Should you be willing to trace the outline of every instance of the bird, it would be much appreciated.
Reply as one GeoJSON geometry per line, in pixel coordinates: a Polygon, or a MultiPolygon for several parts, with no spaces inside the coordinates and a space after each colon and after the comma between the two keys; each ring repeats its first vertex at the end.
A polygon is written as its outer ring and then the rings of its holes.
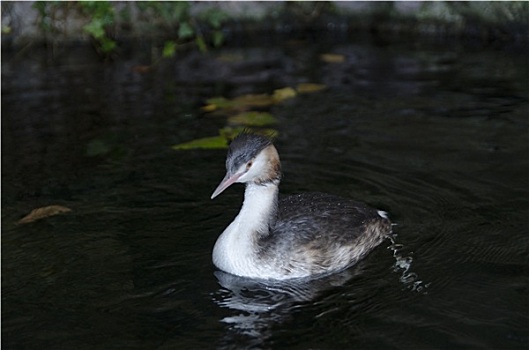
{"type": "Polygon", "coordinates": [[[229,146],[226,159],[226,174],[211,196],[212,200],[235,183],[245,183],[245,190],[243,204],[238,214],[217,239],[212,252],[213,264],[222,271],[242,277],[265,280],[312,279],[342,271],[357,263],[391,234],[392,224],[385,211],[377,210],[357,201],[325,193],[313,192],[289,195],[279,195],[279,186],[282,175],[279,154],[270,137],[252,132],[242,132],[232,140],[229,146]]]}

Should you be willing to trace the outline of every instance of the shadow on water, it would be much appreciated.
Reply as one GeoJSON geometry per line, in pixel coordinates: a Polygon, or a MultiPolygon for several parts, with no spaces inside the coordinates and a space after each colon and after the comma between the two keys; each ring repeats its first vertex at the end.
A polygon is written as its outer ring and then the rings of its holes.
{"type": "Polygon", "coordinates": [[[53,60],[38,50],[24,57],[2,52],[2,346],[9,349],[110,348],[144,349],[201,348],[483,348],[526,348],[529,342],[527,265],[529,194],[527,57],[484,48],[438,47],[412,43],[401,46],[343,41],[280,41],[268,46],[229,47],[206,55],[184,53],[140,74],[135,66],[150,64],[149,50],[127,51],[116,62],[101,64],[82,47],[63,52],[53,60]],[[266,93],[302,82],[326,84],[327,90],[300,96],[269,108],[279,122],[277,144],[284,172],[280,192],[288,194],[309,191],[327,192],[359,200],[390,213],[397,236],[378,247],[358,265],[340,274],[309,283],[265,284],[215,272],[210,252],[218,236],[238,212],[243,188],[235,186],[214,201],[208,199],[224,173],[225,150],[173,151],[170,146],[201,137],[216,135],[227,119],[205,114],[199,109],[207,98],[221,95],[230,98],[249,93],[266,93]],[[33,209],[53,204],[66,206],[73,211],[21,226],[15,223],[33,209]],[[325,52],[342,56],[343,63],[329,63],[320,59],[325,52]]]}

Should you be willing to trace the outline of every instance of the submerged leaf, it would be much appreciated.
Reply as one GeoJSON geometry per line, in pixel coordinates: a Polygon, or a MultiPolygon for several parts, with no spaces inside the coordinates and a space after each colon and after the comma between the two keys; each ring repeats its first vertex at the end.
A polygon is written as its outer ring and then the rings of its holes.
{"type": "Polygon", "coordinates": [[[223,136],[219,135],[219,136],[208,137],[197,139],[187,142],[172,146],[173,150],[178,150],[201,149],[222,149],[228,147],[227,139],[223,136]]]}
{"type": "Polygon", "coordinates": [[[221,62],[231,63],[235,63],[243,61],[244,58],[243,55],[239,54],[220,54],[216,59],[221,62]]]}
{"type": "Polygon", "coordinates": [[[108,143],[103,140],[99,139],[95,139],[91,141],[90,141],[87,146],[86,153],[87,156],[92,157],[108,154],[111,150],[111,148],[108,144],[108,143]]]}
{"type": "Polygon", "coordinates": [[[33,222],[37,220],[64,213],[72,211],[70,209],[64,206],[56,205],[49,206],[38,208],[33,210],[27,215],[18,221],[17,224],[25,224],[33,222]]]}
{"type": "Polygon", "coordinates": [[[320,59],[325,62],[328,63],[341,63],[345,62],[345,55],[326,53],[328,54],[324,54],[320,55],[320,59]]]}
{"type": "Polygon", "coordinates": [[[153,68],[153,66],[145,65],[135,65],[137,66],[133,66],[131,69],[133,72],[143,74],[150,72],[153,68]]]}
{"type": "Polygon", "coordinates": [[[276,118],[271,114],[266,112],[249,111],[251,112],[244,112],[228,118],[228,122],[235,124],[240,124],[250,126],[263,126],[270,125],[274,124],[278,122],[276,118]]]}
{"type": "Polygon", "coordinates": [[[322,84],[306,83],[301,83],[297,85],[296,89],[298,93],[308,93],[315,92],[323,90],[327,88],[327,86],[322,84]]]}

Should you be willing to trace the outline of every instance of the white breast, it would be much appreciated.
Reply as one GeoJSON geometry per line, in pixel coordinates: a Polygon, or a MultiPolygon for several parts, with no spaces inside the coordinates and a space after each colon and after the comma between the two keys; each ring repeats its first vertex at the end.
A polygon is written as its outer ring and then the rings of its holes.
{"type": "Polygon", "coordinates": [[[278,187],[273,184],[264,185],[248,184],[245,193],[245,199],[240,212],[234,220],[224,231],[218,239],[213,250],[213,262],[219,269],[236,275],[243,276],[266,278],[273,278],[264,275],[269,275],[270,271],[266,272],[267,268],[259,263],[257,255],[257,241],[262,233],[267,233],[269,222],[274,209],[275,203],[277,196],[278,187]]]}

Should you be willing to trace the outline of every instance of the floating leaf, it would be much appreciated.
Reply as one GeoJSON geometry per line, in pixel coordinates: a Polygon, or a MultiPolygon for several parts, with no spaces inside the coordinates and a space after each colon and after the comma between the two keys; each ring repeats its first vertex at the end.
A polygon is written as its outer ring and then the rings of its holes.
{"type": "Polygon", "coordinates": [[[278,135],[278,131],[276,129],[264,128],[257,128],[257,129],[246,127],[225,127],[221,129],[220,128],[218,136],[208,137],[198,139],[172,146],[172,149],[177,150],[204,149],[224,149],[228,147],[230,141],[234,139],[239,134],[243,132],[249,132],[266,135],[266,136],[274,138],[278,135]]]}
{"type": "Polygon", "coordinates": [[[323,90],[327,88],[327,86],[322,84],[306,83],[301,83],[297,85],[296,89],[298,93],[308,93],[315,92],[323,90]]]}
{"type": "Polygon", "coordinates": [[[257,129],[245,127],[225,127],[221,129],[220,128],[218,136],[208,137],[198,139],[172,146],[172,149],[177,150],[204,149],[224,149],[228,147],[229,141],[234,139],[239,133],[249,131],[255,133],[262,134],[273,138],[278,135],[278,130],[267,128],[257,128],[257,129]]]}
{"type": "Polygon", "coordinates": [[[269,106],[274,104],[274,99],[267,94],[249,94],[247,95],[243,95],[236,98],[231,101],[237,106],[242,107],[264,107],[269,106]]]}
{"type": "Polygon", "coordinates": [[[229,140],[233,140],[237,135],[243,132],[249,132],[264,135],[271,138],[275,138],[280,133],[275,129],[270,128],[242,127],[226,127],[219,130],[219,133],[224,137],[229,140]]]}
{"type": "Polygon", "coordinates": [[[219,135],[219,136],[208,137],[197,139],[187,142],[172,146],[172,149],[177,150],[201,149],[222,149],[228,147],[227,139],[223,136],[219,135]]]}
{"type": "Polygon", "coordinates": [[[215,111],[218,107],[217,105],[213,104],[208,104],[206,105],[201,107],[201,110],[205,112],[211,112],[215,111]]]}
{"type": "Polygon", "coordinates": [[[38,208],[33,210],[27,215],[18,221],[17,224],[25,224],[33,222],[48,217],[57,215],[71,211],[72,210],[64,206],[56,205],[49,206],[38,208]]]}
{"type": "Polygon", "coordinates": [[[219,134],[223,137],[228,140],[230,140],[234,139],[237,135],[246,130],[248,130],[247,128],[243,127],[225,127],[219,130],[219,134]]]}
{"type": "Polygon", "coordinates": [[[273,100],[277,103],[281,102],[287,99],[294,98],[297,94],[295,90],[293,88],[289,87],[285,87],[285,88],[275,90],[273,96],[273,100]]]}
{"type": "Polygon", "coordinates": [[[228,122],[235,124],[240,124],[250,126],[262,126],[271,125],[277,123],[277,119],[268,112],[263,112],[251,111],[249,112],[244,112],[228,118],[228,122]]]}
{"type": "Polygon", "coordinates": [[[230,100],[223,97],[217,97],[206,100],[206,105],[201,108],[204,112],[210,112],[218,110],[232,110],[241,111],[246,110],[252,107],[264,107],[272,105],[275,103],[274,99],[270,96],[266,94],[249,94],[247,95],[243,95],[230,100]]]}
{"type": "Polygon", "coordinates": [[[327,53],[329,54],[324,54],[320,55],[320,59],[325,62],[328,63],[341,63],[345,62],[345,56],[343,55],[335,54],[327,53]]]}
{"type": "Polygon", "coordinates": [[[217,109],[224,108],[232,108],[236,105],[233,102],[223,97],[214,97],[216,98],[211,98],[207,100],[206,101],[207,105],[202,107],[202,110],[209,111],[213,111],[217,109]]]}

